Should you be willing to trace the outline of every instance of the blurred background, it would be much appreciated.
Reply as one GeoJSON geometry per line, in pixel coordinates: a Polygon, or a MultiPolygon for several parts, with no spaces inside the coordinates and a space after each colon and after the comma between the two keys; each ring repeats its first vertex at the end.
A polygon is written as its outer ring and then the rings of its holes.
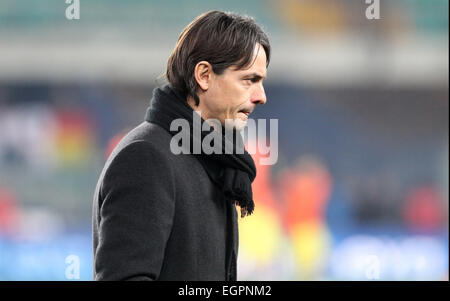
{"type": "Polygon", "coordinates": [[[258,166],[258,176],[254,184],[255,214],[240,221],[239,280],[448,280],[448,183],[449,177],[448,0],[380,0],[380,19],[368,20],[365,13],[368,6],[363,0],[198,1],[80,0],[80,20],[66,20],[64,1],[1,0],[0,5],[0,280],[92,280],[91,208],[95,186],[108,154],[124,133],[142,122],[153,88],[162,83],[156,78],[164,72],[167,59],[182,29],[199,14],[212,9],[226,10],[253,16],[270,36],[273,54],[265,85],[268,103],[254,111],[253,118],[279,119],[278,162],[272,166],[258,166]],[[79,269],[79,274],[70,273],[74,263],[79,269]]]}

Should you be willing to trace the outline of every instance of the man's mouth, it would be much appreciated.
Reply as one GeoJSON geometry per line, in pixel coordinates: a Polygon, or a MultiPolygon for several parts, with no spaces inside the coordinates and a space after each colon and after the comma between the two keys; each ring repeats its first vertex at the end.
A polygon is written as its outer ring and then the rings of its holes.
{"type": "Polygon", "coordinates": [[[249,110],[247,110],[243,109],[245,110],[240,110],[239,113],[243,113],[244,114],[248,117],[251,113],[251,111],[249,110]]]}

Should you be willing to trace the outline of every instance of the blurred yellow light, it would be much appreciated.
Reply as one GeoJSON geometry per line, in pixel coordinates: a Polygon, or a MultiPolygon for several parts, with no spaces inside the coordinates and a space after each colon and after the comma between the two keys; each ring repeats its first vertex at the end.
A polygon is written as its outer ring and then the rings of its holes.
{"type": "Polygon", "coordinates": [[[305,275],[313,273],[322,267],[327,256],[330,246],[330,234],[325,224],[318,222],[304,222],[306,223],[301,223],[295,226],[292,231],[292,238],[295,255],[299,270],[305,275]]]}
{"type": "Polygon", "coordinates": [[[277,245],[281,235],[281,227],[279,219],[275,213],[268,207],[262,205],[257,207],[252,215],[239,219],[239,226],[240,248],[244,249],[246,254],[250,255],[258,264],[267,264],[272,260],[275,254],[277,245]]]}

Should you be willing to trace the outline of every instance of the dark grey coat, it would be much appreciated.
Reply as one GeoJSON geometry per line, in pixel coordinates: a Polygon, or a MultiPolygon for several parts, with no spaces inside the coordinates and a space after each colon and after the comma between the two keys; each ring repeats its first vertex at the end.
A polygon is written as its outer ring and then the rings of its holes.
{"type": "Polygon", "coordinates": [[[121,141],[108,159],[98,181],[93,202],[93,234],[94,280],[236,280],[236,262],[238,246],[237,213],[235,206],[225,201],[218,187],[213,184],[199,161],[192,155],[174,155],[170,150],[171,135],[158,125],[144,122],[129,133],[121,141]]]}

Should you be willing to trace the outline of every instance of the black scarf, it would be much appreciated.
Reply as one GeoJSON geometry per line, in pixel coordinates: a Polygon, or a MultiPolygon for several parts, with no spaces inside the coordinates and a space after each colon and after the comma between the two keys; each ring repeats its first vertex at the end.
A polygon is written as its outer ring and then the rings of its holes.
{"type": "MultiPolygon", "coordinates": [[[[211,180],[220,187],[226,199],[239,205],[241,209],[241,216],[250,215],[254,209],[254,205],[251,184],[256,176],[256,168],[253,160],[249,153],[245,150],[243,141],[241,135],[233,128],[232,141],[224,134],[226,130],[222,129],[222,132],[212,129],[209,131],[201,131],[201,141],[205,136],[212,135],[222,135],[222,154],[205,154],[202,149],[200,154],[195,154],[191,151],[194,143],[202,143],[195,140],[193,133],[193,110],[188,104],[185,97],[178,91],[167,85],[162,88],[158,88],[154,89],[151,101],[146,113],[146,121],[160,125],[172,135],[177,135],[176,131],[170,131],[170,126],[173,120],[181,118],[188,121],[190,128],[190,140],[191,152],[200,162],[203,166],[211,180]],[[231,154],[225,152],[225,148],[233,150],[231,154]]],[[[201,117],[201,122],[200,129],[205,121],[201,117]]]]}

